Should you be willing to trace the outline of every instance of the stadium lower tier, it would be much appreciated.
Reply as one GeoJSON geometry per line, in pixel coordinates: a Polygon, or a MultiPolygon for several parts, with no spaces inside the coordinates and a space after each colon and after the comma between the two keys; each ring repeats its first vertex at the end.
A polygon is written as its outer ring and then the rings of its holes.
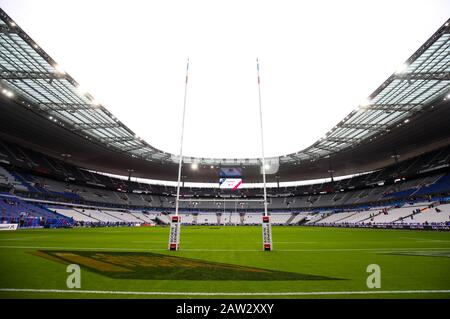
{"type": "MultiPolygon", "coordinates": [[[[68,204],[36,200],[3,194],[0,198],[0,223],[16,223],[23,228],[50,227],[70,227],[83,226],[88,227],[141,226],[169,225],[171,213],[161,211],[135,210],[125,210],[120,208],[100,207],[68,204]]],[[[378,206],[355,209],[343,210],[339,212],[331,211],[270,212],[271,223],[275,225],[333,226],[340,227],[371,227],[394,228],[423,228],[450,230],[450,197],[426,202],[397,203],[396,205],[378,206]]],[[[206,212],[180,212],[182,225],[257,225],[261,224],[263,214],[254,212],[206,212]]]]}
{"type": "MultiPolygon", "coordinates": [[[[268,189],[268,207],[272,224],[279,225],[331,226],[348,227],[419,227],[437,226],[448,227],[450,219],[450,175],[445,158],[435,162],[435,169],[409,178],[398,178],[386,185],[377,178],[378,182],[366,183],[364,187],[354,188],[345,184],[350,183],[352,179],[340,181],[342,188],[299,195],[281,194],[279,188],[268,189]]],[[[0,167],[0,194],[0,217],[2,223],[16,223],[23,227],[117,226],[130,225],[165,225],[170,223],[170,216],[175,210],[175,198],[171,189],[167,188],[167,192],[138,193],[131,191],[123,191],[125,185],[115,188],[107,187],[99,181],[91,182],[88,177],[59,179],[56,175],[40,175],[34,171],[21,169],[17,166],[5,165],[0,167]]],[[[180,202],[181,221],[185,225],[259,225],[262,219],[263,205],[262,198],[257,189],[252,189],[253,196],[247,197],[237,195],[224,197],[216,196],[206,198],[204,189],[203,196],[182,194],[185,201],[180,202]]],[[[439,158],[438,154],[449,154],[441,151],[433,155],[433,159],[439,158]]],[[[93,179],[96,175],[89,173],[93,179]]]]}
{"type": "MultiPolygon", "coordinates": [[[[115,207],[127,207],[172,210],[175,206],[174,196],[177,192],[177,187],[136,180],[130,176],[121,178],[91,171],[5,141],[0,140],[0,191],[22,193],[29,197],[82,204],[108,205],[115,207]]],[[[408,200],[414,197],[424,197],[428,195],[450,195],[450,145],[444,147],[410,158],[404,159],[373,171],[345,177],[337,177],[333,180],[323,181],[305,185],[268,187],[268,206],[269,210],[333,209],[345,206],[397,200],[408,200]]],[[[201,211],[206,210],[233,210],[235,203],[221,203],[220,198],[262,198],[264,190],[260,187],[250,187],[252,182],[243,177],[244,184],[248,186],[236,190],[187,186],[180,189],[180,195],[193,201],[181,203],[181,208],[201,211]],[[219,199],[215,202],[195,201],[204,197],[219,199]]],[[[243,201],[238,203],[237,209],[241,211],[260,211],[263,207],[262,202],[249,202],[243,201]]]]}
{"type": "MultiPolygon", "coordinates": [[[[384,204],[402,201],[428,200],[430,196],[439,196],[444,197],[450,195],[450,174],[447,169],[439,172],[435,172],[410,179],[399,179],[393,184],[385,185],[381,183],[369,184],[362,188],[357,189],[349,188],[332,191],[301,195],[287,194],[283,195],[277,194],[278,189],[268,189],[268,209],[274,211],[287,211],[291,212],[311,210],[336,210],[353,206],[372,205],[373,203],[384,204]]],[[[98,184],[87,182],[83,184],[78,184],[70,180],[63,181],[33,174],[0,166],[0,190],[26,197],[78,204],[115,207],[120,207],[126,209],[141,209],[171,211],[175,209],[175,197],[173,193],[147,193],[125,192],[118,189],[111,189],[98,184]]],[[[205,198],[199,195],[194,196],[182,194],[186,201],[180,203],[181,209],[197,212],[216,210],[218,212],[222,211],[259,212],[264,208],[262,201],[247,201],[247,199],[262,199],[262,194],[249,197],[240,196],[236,194],[225,197],[215,196],[205,198]],[[222,199],[232,199],[236,202],[225,201],[222,199]]]]}

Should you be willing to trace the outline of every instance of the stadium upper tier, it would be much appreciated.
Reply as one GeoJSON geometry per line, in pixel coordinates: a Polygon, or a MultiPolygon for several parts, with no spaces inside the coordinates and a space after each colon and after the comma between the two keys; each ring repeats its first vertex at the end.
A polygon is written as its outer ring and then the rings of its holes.
{"type": "MultiPolygon", "coordinates": [[[[0,9],[0,95],[1,116],[0,121],[0,136],[9,140],[19,142],[31,148],[59,158],[64,155],[67,161],[90,169],[123,175],[127,175],[129,170],[134,170],[134,176],[165,180],[176,180],[178,156],[156,149],[136,135],[102,105],[98,104],[92,95],[81,91],[80,86],[70,75],[60,69],[55,61],[16,24],[5,12],[0,9]]],[[[450,98],[446,98],[450,91],[450,31],[449,20],[442,26],[405,62],[404,67],[393,74],[368,97],[367,103],[358,106],[320,139],[304,150],[283,156],[268,158],[268,181],[288,181],[328,177],[331,170],[337,176],[370,171],[392,163],[392,156],[412,157],[448,144],[450,140],[450,131],[448,127],[450,98]]],[[[261,160],[257,158],[223,159],[184,157],[184,164],[197,163],[199,168],[193,172],[186,164],[183,169],[183,181],[216,182],[218,167],[241,167],[247,182],[261,182],[261,160]]]]}

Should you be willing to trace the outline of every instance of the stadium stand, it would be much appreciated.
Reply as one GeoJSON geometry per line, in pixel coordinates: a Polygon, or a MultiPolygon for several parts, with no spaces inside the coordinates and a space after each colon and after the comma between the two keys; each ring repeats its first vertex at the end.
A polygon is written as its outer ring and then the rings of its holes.
{"type": "Polygon", "coordinates": [[[54,208],[54,211],[60,214],[68,217],[72,219],[77,222],[90,223],[95,223],[100,222],[100,220],[89,216],[82,213],[75,209],[69,208],[54,208]]]}
{"type": "MultiPolygon", "coordinates": [[[[76,81],[68,74],[59,74],[54,61],[15,23],[13,28],[3,27],[0,49],[10,54],[0,56],[0,63],[3,69],[0,80],[2,115],[0,119],[0,216],[3,222],[14,220],[27,227],[114,226],[141,224],[167,225],[175,208],[176,187],[132,180],[131,174],[137,166],[146,179],[155,177],[171,182],[178,163],[176,155],[160,151],[139,138],[101,105],[93,105],[93,97],[79,92],[76,81]],[[104,173],[119,174],[121,178],[104,173]],[[37,77],[35,68],[41,70],[37,77]]],[[[448,47],[450,30],[447,21],[409,58],[406,69],[395,73],[371,94],[369,104],[353,111],[320,139],[306,149],[288,155],[267,159],[279,165],[278,173],[267,176],[273,181],[304,181],[305,176],[329,180],[293,186],[268,187],[268,208],[273,224],[317,226],[389,226],[449,224],[448,204],[450,198],[450,137],[448,133],[449,75],[444,69],[449,55],[441,47],[448,47]]],[[[263,189],[259,187],[230,190],[200,187],[181,187],[180,196],[191,201],[179,202],[183,225],[245,225],[261,223],[263,189]],[[235,199],[229,203],[223,199],[235,199]]],[[[195,171],[185,170],[183,181],[209,182],[218,176],[217,167],[238,167],[251,182],[261,182],[260,159],[220,159],[186,158],[187,163],[199,162],[199,169],[195,171]]],[[[13,21],[0,8],[0,24],[7,25],[13,21]]]]}
{"type": "Polygon", "coordinates": [[[17,197],[8,195],[0,195],[0,219],[2,223],[16,223],[20,225],[20,227],[68,227],[73,225],[73,221],[65,216],[59,214],[49,209],[42,205],[35,205],[25,201],[17,197]]]}
{"type": "Polygon", "coordinates": [[[0,166],[0,186],[7,189],[13,189],[17,190],[26,191],[29,189],[26,187],[4,168],[0,166]]]}

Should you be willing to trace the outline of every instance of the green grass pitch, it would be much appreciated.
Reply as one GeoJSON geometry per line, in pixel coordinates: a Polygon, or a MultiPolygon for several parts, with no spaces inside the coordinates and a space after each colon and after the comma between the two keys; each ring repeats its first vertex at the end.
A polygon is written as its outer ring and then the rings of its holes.
{"type": "Polygon", "coordinates": [[[49,229],[21,230],[0,233],[0,298],[446,298],[450,298],[450,232],[329,228],[313,227],[273,227],[274,251],[263,252],[261,227],[245,226],[208,227],[182,226],[181,239],[181,250],[176,252],[167,251],[168,227],[49,229]],[[66,272],[67,264],[80,264],[81,270],[81,289],[69,289],[65,283],[70,274],[66,272]],[[369,264],[378,264],[381,270],[381,288],[368,288],[366,282],[370,274],[366,270],[369,264]]]}

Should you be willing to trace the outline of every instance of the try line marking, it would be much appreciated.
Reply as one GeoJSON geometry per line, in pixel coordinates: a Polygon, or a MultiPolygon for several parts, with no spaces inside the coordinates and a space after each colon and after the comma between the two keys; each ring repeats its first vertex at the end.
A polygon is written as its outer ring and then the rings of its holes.
{"type": "Polygon", "coordinates": [[[200,296],[294,296],[335,295],[359,295],[382,294],[415,294],[438,293],[450,293],[450,290],[401,290],[379,291],[345,291],[323,292],[170,292],[122,291],[87,290],[71,290],[49,289],[38,289],[16,288],[0,288],[0,292],[23,292],[46,293],[92,294],[102,294],[125,295],[177,295],[200,296]]]}
{"type": "MultiPolygon", "coordinates": [[[[283,252],[334,252],[357,251],[379,251],[383,252],[398,251],[408,251],[412,250],[415,251],[438,250],[450,250],[450,247],[415,247],[417,248],[409,247],[403,248],[343,248],[305,249],[275,249],[276,251],[283,252]]],[[[45,249],[70,250],[68,249],[77,250],[88,250],[123,251],[169,251],[165,248],[135,248],[113,247],[69,247],[47,246],[30,246],[8,245],[0,245],[0,249],[45,249]]],[[[204,252],[259,252],[263,250],[259,249],[219,249],[185,248],[181,251],[204,252]]]]}

